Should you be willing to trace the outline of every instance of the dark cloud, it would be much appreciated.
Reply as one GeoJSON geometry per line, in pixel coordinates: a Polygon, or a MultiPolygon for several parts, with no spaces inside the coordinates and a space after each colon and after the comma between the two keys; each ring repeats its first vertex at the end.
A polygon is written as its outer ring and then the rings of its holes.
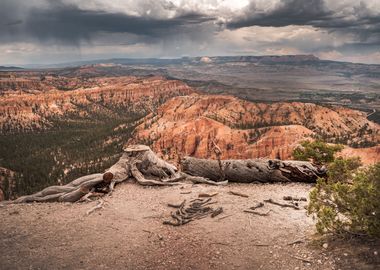
{"type": "Polygon", "coordinates": [[[247,7],[242,15],[232,19],[226,24],[228,28],[233,29],[254,26],[265,26],[280,27],[293,25],[308,26],[312,26],[321,29],[325,29],[331,32],[337,31],[347,33],[352,33],[356,35],[358,39],[364,41],[370,38],[374,38],[380,42],[380,14],[369,9],[365,3],[361,1],[355,6],[344,12],[340,10],[330,10],[327,6],[324,0],[281,0],[273,9],[265,11],[258,11],[254,1],[247,7]]]}
{"type": "MultiPolygon", "coordinates": [[[[89,40],[96,34],[104,32],[109,33],[128,33],[151,38],[159,38],[175,34],[204,23],[214,20],[213,18],[199,13],[183,13],[173,18],[166,19],[154,18],[147,16],[133,16],[122,13],[116,13],[88,10],[83,10],[74,5],[69,5],[59,1],[50,1],[46,7],[39,7],[31,8],[25,11],[22,19],[11,20],[7,17],[3,18],[4,24],[13,27],[0,28],[0,40],[10,41],[30,39],[37,39],[41,41],[47,41],[51,40],[69,44],[77,43],[82,40],[89,40]]],[[[16,13],[17,7],[14,3],[20,1],[9,1],[5,0],[6,4],[2,10],[0,15],[16,13]]]]}
{"type": "Polygon", "coordinates": [[[335,51],[349,55],[364,52],[372,53],[377,52],[380,45],[380,11],[375,0],[364,0],[360,1],[350,0],[341,1],[333,0],[275,0],[259,1],[253,0],[245,7],[233,2],[224,2],[212,0],[185,0],[181,1],[161,0],[128,0],[122,1],[99,0],[0,0],[0,58],[4,61],[14,61],[32,55],[37,62],[40,58],[50,62],[75,56],[74,51],[85,57],[105,57],[117,55],[139,57],[176,57],[186,55],[211,55],[228,53],[263,54],[274,51],[293,51],[307,53],[313,53],[335,51]],[[234,31],[249,26],[259,26],[243,31],[234,31]],[[278,3],[267,8],[272,3],[278,3]]]}
{"type": "Polygon", "coordinates": [[[308,25],[317,23],[324,20],[329,20],[333,15],[332,11],[328,10],[323,0],[283,0],[277,4],[274,9],[267,11],[259,11],[256,6],[255,2],[251,2],[249,6],[246,9],[243,15],[228,22],[227,26],[230,28],[239,28],[253,26],[271,26],[278,27],[292,25],[308,25]]]}

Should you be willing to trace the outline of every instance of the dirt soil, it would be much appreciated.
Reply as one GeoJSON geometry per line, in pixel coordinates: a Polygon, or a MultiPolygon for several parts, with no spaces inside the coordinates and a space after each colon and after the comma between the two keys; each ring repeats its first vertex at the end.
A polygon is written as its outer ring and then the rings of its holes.
{"type": "Polygon", "coordinates": [[[86,216],[86,212],[98,203],[59,203],[8,205],[0,207],[0,269],[246,269],[380,269],[379,241],[365,241],[356,239],[328,241],[319,238],[315,235],[314,220],[306,215],[305,202],[301,203],[301,211],[269,204],[258,210],[265,213],[271,209],[268,216],[258,216],[242,211],[268,198],[285,204],[281,197],[285,195],[306,197],[312,185],[300,184],[269,184],[265,185],[249,184],[232,184],[222,187],[186,184],[179,186],[146,188],[133,183],[124,183],[118,186],[111,197],[106,197],[104,207],[86,216]],[[176,203],[197,198],[199,193],[211,193],[219,193],[214,198],[217,202],[214,207],[222,206],[225,212],[214,218],[209,217],[178,227],[162,224],[164,220],[168,219],[172,210],[166,203],[176,203]],[[231,195],[230,190],[250,195],[248,198],[231,195]]]}

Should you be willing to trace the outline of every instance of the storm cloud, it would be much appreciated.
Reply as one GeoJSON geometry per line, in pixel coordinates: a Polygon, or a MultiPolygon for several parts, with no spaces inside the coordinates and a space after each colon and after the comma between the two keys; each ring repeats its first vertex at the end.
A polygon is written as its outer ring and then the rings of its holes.
{"type": "Polygon", "coordinates": [[[23,63],[32,61],[51,62],[74,58],[125,57],[172,57],[210,55],[311,53],[336,60],[345,60],[356,59],[363,62],[380,63],[380,2],[376,0],[344,0],[340,1],[330,0],[153,0],[85,0],[0,0],[0,58],[2,63],[23,63]]]}
{"type": "Polygon", "coordinates": [[[279,27],[293,25],[313,25],[333,18],[334,13],[327,8],[323,0],[284,0],[277,3],[273,9],[264,11],[259,9],[254,1],[244,10],[243,15],[233,19],[226,25],[230,28],[237,28],[253,26],[268,26],[279,27]]]}
{"type": "Polygon", "coordinates": [[[338,9],[334,10],[330,8],[325,0],[281,0],[274,5],[274,7],[266,10],[261,10],[257,6],[255,1],[252,1],[243,11],[240,15],[229,20],[226,24],[228,28],[233,29],[255,26],[270,27],[281,27],[293,25],[306,26],[311,26],[317,29],[323,29],[331,32],[335,31],[354,34],[364,41],[371,37],[375,39],[380,43],[380,11],[368,9],[366,2],[362,1],[346,6],[342,9],[338,9]]]}
{"type": "Polygon", "coordinates": [[[126,33],[155,38],[161,38],[170,35],[175,35],[182,31],[188,31],[196,25],[208,22],[214,19],[202,14],[193,12],[183,13],[172,18],[157,18],[146,16],[129,15],[124,13],[120,13],[91,10],[84,10],[72,4],[67,4],[61,1],[53,1],[45,2],[45,6],[39,7],[31,7],[24,11],[23,18],[19,19],[10,18],[8,15],[13,13],[17,14],[17,2],[21,5],[21,1],[5,1],[5,6],[0,15],[3,19],[3,26],[0,31],[0,41],[9,41],[31,39],[37,39],[41,41],[47,41],[52,40],[69,44],[75,44],[82,40],[90,40],[95,34],[103,32],[110,33],[126,33]]]}

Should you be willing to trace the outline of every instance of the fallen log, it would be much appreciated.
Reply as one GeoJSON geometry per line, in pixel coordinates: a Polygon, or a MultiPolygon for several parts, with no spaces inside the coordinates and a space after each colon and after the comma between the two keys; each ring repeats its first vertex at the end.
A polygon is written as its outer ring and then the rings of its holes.
{"type": "MultiPolygon", "coordinates": [[[[250,159],[248,160],[225,160],[221,161],[224,169],[225,180],[232,182],[250,183],[255,182],[269,183],[280,182],[303,182],[312,183],[316,182],[317,178],[326,175],[326,169],[318,167],[308,162],[302,161],[284,161],[273,159],[250,159]]],[[[217,160],[200,159],[192,157],[185,157],[181,162],[183,172],[192,176],[205,178],[214,181],[220,181],[220,166],[217,160]]]]}
{"type": "Polygon", "coordinates": [[[103,173],[98,173],[80,177],[63,186],[51,186],[31,195],[23,196],[15,200],[7,203],[52,202],[76,202],[91,195],[90,193],[96,194],[100,193],[107,194],[111,194],[116,184],[131,179],[135,179],[138,184],[145,185],[150,185],[169,186],[178,184],[179,181],[186,180],[196,183],[202,183],[214,185],[226,185],[228,181],[245,183],[258,182],[315,182],[317,178],[325,174],[326,170],[317,167],[308,162],[298,161],[285,161],[265,159],[245,160],[210,160],[187,157],[181,162],[183,168],[183,172],[179,172],[175,166],[159,158],[148,146],[142,145],[132,145],[125,148],[124,152],[118,162],[112,166],[103,173]]]}

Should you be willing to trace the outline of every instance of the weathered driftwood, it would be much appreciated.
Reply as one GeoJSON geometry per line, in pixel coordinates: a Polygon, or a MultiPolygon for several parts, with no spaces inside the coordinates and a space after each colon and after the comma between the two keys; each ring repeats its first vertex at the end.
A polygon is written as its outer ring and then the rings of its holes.
{"type": "MultiPolygon", "coordinates": [[[[251,159],[247,160],[225,160],[221,161],[224,169],[224,176],[226,180],[233,182],[240,182],[244,183],[259,182],[267,183],[278,182],[306,182],[310,183],[315,182],[317,178],[323,176],[327,171],[323,168],[317,167],[308,162],[300,161],[285,161],[269,159],[251,159]]],[[[201,159],[190,157],[185,157],[181,162],[183,172],[196,177],[206,178],[212,181],[219,181],[220,177],[220,163],[216,160],[201,159]]]]}
{"type": "Polygon", "coordinates": [[[216,203],[216,201],[212,201],[212,198],[198,199],[191,200],[189,204],[186,204],[186,199],[180,204],[168,204],[169,207],[172,207],[177,209],[176,211],[171,213],[172,220],[165,220],[162,224],[177,226],[183,225],[195,220],[204,218],[208,216],[215,217],[223,212],[223,208],[219,207],[215,209],[209,206],[216,203]]]}

